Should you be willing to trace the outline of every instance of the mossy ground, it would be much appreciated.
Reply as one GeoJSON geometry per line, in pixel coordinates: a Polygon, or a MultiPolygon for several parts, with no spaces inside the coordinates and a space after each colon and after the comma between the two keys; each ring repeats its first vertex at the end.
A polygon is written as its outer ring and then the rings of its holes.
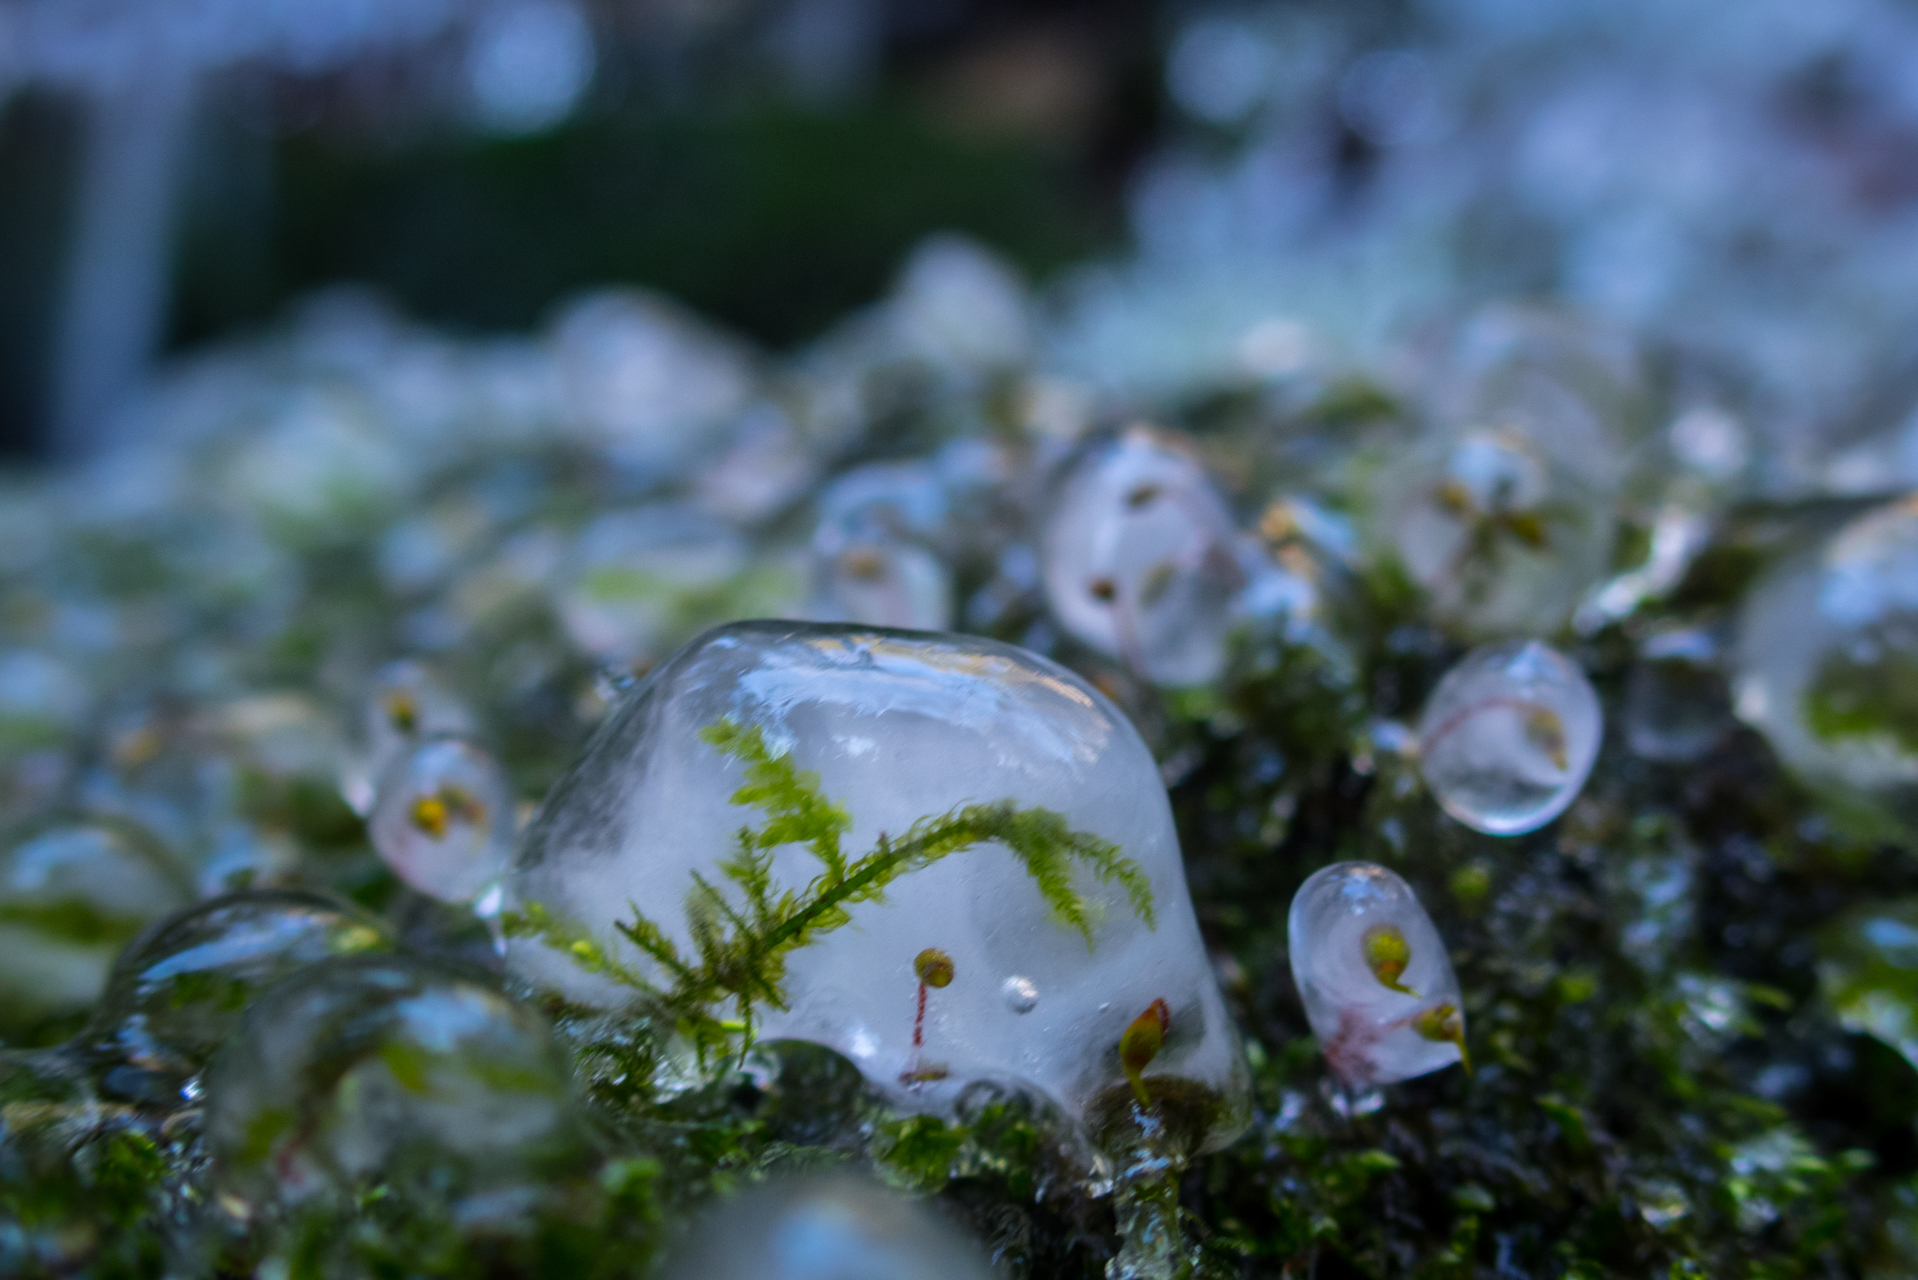
{"type": "MultiPolygon", "coordinates": [[[[1255,1107],[1246,1133],[1222,1152],[1186,1158],[1176,1180],[1185,1261],[1201,1276],[1668,1277],[1896,1276],[1918,1268],[1918,1075],[1891,1047],[1844,1027],[1820,990],[1821,937],[1862,909],[1918,893],[1918,863],[1907,849],[1848,837],[1779,767],[1761,738],[1728,722],[1716,747],[1681,765],[1635,758],[1619,723],[1643,618],[1572,643],[1608,707],[1607,746],[1580,801],[1543,831],[1510,840],[1476,835],[1443,815],[1374,721],[1409,718],[1461,645],[1422,623],[1403,583],[1384,575],[1347,584],[1344,651],[1247,636],[1217,689],[1166,695],[1086,658],[1078,664],[1122,700],[1165,761],[1198,916],[1247,1047],[1255,1107]],[[1361,1098],[1344,1097],[1329,1080],[1290,980],[1283,923],[1292,893],[1313,870],[1339,858],[1376,859],[1406,876],[1434,917],[1460,974],[1475,1077],[1450,1069],[1361,1098]]],[[[1009,1276],[1098,1278],[1119,1251],[1120,1196],[1090,1194],[1079,1150],[1050,1116],[1015,1094],[978,1090],[955,1123],[889,1114],[844,1060],[812,1046],[764,1045],[719,1082],[677,1093],[656,1086],[667,1034],[553,1006],[601,1132],[604,1163],[550,1189],[543,1208],[509,1230],[462,1229],[436,1207],[365,1188],[356,1199],[246,1223],[223,1217],[197,1155],[193,1116],[105,1115],[16,1065],[1,1079],[0,1214],[14,1232],[8,1263],[25,1274],[248,1275],[273,1258],[291,1275],[644,1276],[712,1197],[755,1177],[828,1165],[856,1165],[935,1203],[982,1238],[1009,1276]]],[[[332,884],[377,907],[401,901],[347,809],[293,785],[260,783],[247,802],[312,852],[332,884]]],[[[1661,619],[1691,623],[1724,616],[1749,574],[1719,553],[1705,558],[1661,619]]],[[[536,790],[578,736],[553,720],[521,782],[536,790]]]]}

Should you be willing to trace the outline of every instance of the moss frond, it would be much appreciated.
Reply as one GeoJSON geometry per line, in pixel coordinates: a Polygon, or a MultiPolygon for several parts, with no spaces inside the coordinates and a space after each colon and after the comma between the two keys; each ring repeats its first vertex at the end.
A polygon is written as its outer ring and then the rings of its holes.
{"type": "Polygon", "coordinates": [[[881,834],[871,852],[849,862],[841,842],[852,821],[847,809],[824,796],[815,773],[796,769],[788,756],[771,752],[760,729],[722,720],[701,731],[701,740],[746,765],[746,781],[730,797],[732,804],[759,809],[766,821],[738,830],[736,852],[720,864],[721,876],[739,891],[737,901],[712,880],[696,872],[684,906],[694,957],[687,957],[662,929],[637,909],[615,929],[658,965],[672,985],[662,992],[582,933],[566,928],[536,903],[506,920],[510,936],[537,936],[588,969],[657,998],[705,1056],[743,1028],[744,1043],[750,1046],[755,1005],[787,1008],[784,982],[789,954],[850,922],[853,904],[882,901],[885,890],[900,877],[980,844],[997,843],[1011,852],[1032,878],[1055,921],[1093,943],[1094,910],[1073,885],[1075,866],[1084,866],[1100,883],[1117,884],[1148,928],[1156,926],[1149,878],[1112,842],[1070,828],[1062,814],[1039,808],[1019,808],[1012,800],[961,806],[942,815],[920,819],[897,839],[881,834]],[[772,879],[772,851],[788,844],[804,845],[822,864],[822,872],[801,891],[782,889],[772,879]],[[736,1017],[723,1020],[719,1011],[730,1004],[736,1017]]]}

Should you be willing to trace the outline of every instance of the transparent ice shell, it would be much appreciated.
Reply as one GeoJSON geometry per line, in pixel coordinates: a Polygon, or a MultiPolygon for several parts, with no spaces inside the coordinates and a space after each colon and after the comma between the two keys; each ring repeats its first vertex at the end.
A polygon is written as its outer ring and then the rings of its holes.
{"type": "Polygon", "coordinates": [[[1351,1088],[1365,1088],[1421,1076],[1462,1060],[1463,1016],[1460,988],[1442,939],[1411,888],[1394,872],[1376,864],[1347,861],[1323,868],[1307,879],[1292,900],[1287,922],[1290,965],[1313,1031],[1330,1067],[1351,1088]],[[1384,962],[1390,956],[1402,967],[1395,970],[1384,962]]]}
{"type": "Polygon", "coordinates": [[[926,630],[942,629],[951,625],[953,612],[953,585],[951,573],[935,551],[894,537],[880,530],[822,527],[814,541],[814,561],[818,592],[814,613],[820,618],[880,626],[926,630]]]}
{"type": "Polygon", "coordinates": [[[580,1170],[592,1152],[571,1089],[570,1063],[540,1016],[455,967],[398,955],[353,957],[325,962],[287,980],[251,1007],[205,1075],[205,1139],[224,1193],[255,1204],[350,1192],[377,1176],[401,1192],[464,1199],[474,1215],[512,1205],[512,1191],[580,1170]]]}
{"type": "Polygon", "coordinates": [[[375,674],[363,713],[363,729],[372,760],[371,775],[376,781],[396,759],[421,742],[434,737],[470,735],[477,728],[470,712],[428,666],[410,659],[390,663],[375,674]]]}
{"type": "Polygon", "coordinates": [[[661,296],[632,290],[604,290],[583,295],[569,302],[554,326],[551,342],[567,424],[579,438],[599,445],[623,464],[651,474],[675,475],[720,443],[725,430],[748,408],[755,388],[750,353],[661,296]]]}
{"type": "Polygon", "coordinates": [[[1786,561],[1760,580],[1743,608],[1734,658],[1733,698],[1737,715],[1761,731],[1787,766],[1863,816],[1891,817],[1908,827],[1918,826],[1918,495],[1876,509],[1854,520],[1817,551],[1786,561]]]}
{"type": "Polygon", "coordinates": [[[370,840],[383,861],[410,887],[449,904],[474,902],[501,883],[516,831],[515,799],[503,770],[489,752],[453,737],[424,742],[392,765],[381,782],[368,824],[370,840]]]}
{"type": "Polygon", "coordinates": [[[676,504],[662,504],[603,515],[584,529],[574,546],[555,603],[568,635],[586,653],[605,660],[631,660],[667,638],[695,597],[714,593],[748,567],[751,546],[724,522],[699,508],[676,504]]]}
{"type": "Polygon", "coordinates": [[[753,1186],[711,1208],[688,1234],[688,1242],[667,1265],[664,1280],[989,1280],[992,1275],[977,1246],[920,1204],[860,1178],[840,1174],[799,1178],[753,1186]]]}
{"type": "MultiPolygon", "coordinates": [[[[1097,906],[1092,945],[1055,923],[1022,865],[996,845],[965,849],[890,885],[884,902],[853,905],[851,923],[790,956],[787,1013],[765,1008],[761,1037],[812,1040],[845,1055],[902,1109],[948,1113],[965,1086],[984,1079],[1026,1085],[1081,1120],[1131,1095],[1119,1058],[1119,1037],[1156,999],[1167,1002],[1170,1033],[1144,1075],[1189,1080],[1214,1100],[1212,1139],[1229,1137],[1243,1108],[1245,1077],[1239,1049],[1196,927],[1167,799],[1149,751],[1119,711],[1076,676],[1039,656],[982,638],[756,621],[710,631],[667,661],[611,715],[573,771],[556,786],[520,846],[508,892],[516,907],[536,902],[645,974],[657,970],[613,929],[640,908],[684,949],[691,937],[681,910],[695,873],[724,885],[716,865],[735,851],[736,832],[763,815],[730,803],[743,769],[700,738],[701,730],[725,720],[761,729],[769,746],[818,776],[823,793],[849,811],[848,856],[963,803],[1008,800],[1061,813],[1071,827],[1112,841],[1149,876],[1158,924],[1149,930],[1119,891],[1081,874],[1075,887],[1097,906]],[[928,993],[921,1023],[914,960],[931,947],[950,958],[952,981],[928,993]]],[[[619,1008],[633,996],[536,939],[512,940],[508,968],[579,1002],[619,1008]]],[[[789,845],[774,852],[773,880],[798,891],[821,870],[809,851],[789,845]]]]}
{"type": "Polygon", "coordinates": [[[1485,638],[1556,630],[1610,567],[1614,530],[1610,500],[1525,436],[1512,430],[1475,430],[1432,440],[1381,470],[1374,494],[1374,530],[1431,599],[1433,611],[1447,625],[1468,636],[1485,638]]]}
{"type": "Polygon", "coordinates": [[[383,922],[343,900],[302,890],[240,891],[203,902],[166,920],[126,949],[117,960],[83,1039],[102,1074],[103,1087],[112,1094],[148,1102],[173,1101],[232,1033],[247,1006],[274,983],[328,958],[391,950],[392,939],[383,922]]]}
{"type": "Polygon", "coordinates": [[[1082,643],[1123,661],[1138,674],[1164,685],[1194,685],[1211,681],[1221,670],[1236,597],[1247,580],[1230,514],[1198,463],[1141,427],[1090,449],[1066,473],[1051,496],[1039,547],[1047,602],[1063,627],[1082,643]]]}
{"type": "Polygon", "coordinates": [[[145,925],[186,904],[191,895],[179,870],[170,866],[150,839],[140,839],[127,825],[77,821],[44,828],[0,854],[0,1017],[31,1016],[83,1009],[99,995],[118,950],[145,925]]]}
{"type": "Polygon", "coordinates": [[[1603,731],[1602,713],[1595,693],[1580,669],[1557,651],[1537,641],[1509,641],[1476,648],[1445,674],[1429,699],[1418,724],[1421,769],[1427,783],[1445,811],[1461,823],[1487,834],[1506,837],[1536,830],[1563,812],[1579,794],[1596,760],[1603,731]]]}
{"type": "Polygon", "coordinates": [[[954,580],[939,547],[951,514],[946,486],[934,464],[916,462],[873,464],[849,470],[822,493],[811,547],[816,596],[811,615],[820,620],[938,631],[952,625],[954,580]]]}

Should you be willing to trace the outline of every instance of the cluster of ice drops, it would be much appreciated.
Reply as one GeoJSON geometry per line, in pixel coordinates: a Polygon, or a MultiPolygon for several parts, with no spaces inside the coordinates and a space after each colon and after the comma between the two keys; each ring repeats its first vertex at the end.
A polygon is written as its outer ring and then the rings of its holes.
{"type": "MultiPolygon", "coordinates": [[[[1679,764],[1710,750],[1734,712],[1687,692],[1727,674],[1736,709],[1803,778],[1878,824],[1913,822],[1913,507],[1897,498],[1861,511],[1762,575],[1738,621],[1679,628],[1641,617],[1695,562],[1732,482],[1691,465],[1702,410],[1628,439],[1605,397],[1597,337],[1569,317],[1498,307],[1465,321],[1432,404],[1378,408],[1365,427],[1155,426],[1038,361],[1018,283],[981,251],[941,240],[914,259],[894,298],[775,367],[650,298],[584,298],[538,342],[458,345],[335,297],[273,342],[208,359],[155,399],[156,443],[86,475],[4,497],[0,797],[26,833],[0,855],[0,1015],[51,1048],[7,1053],[3,1088],[49,1126],[152,1121],[228,1233],[387,1186],[471,1224],[515,1222],[616,1164],[586,1092],[627,1088],[662,1106],[739,1072],[764,1081],[777,1045],[810,1041],[851,1066],[886,1113],[961,1123],[988,1099],[1023,1098],[1096,1188],[1126,1187],[1236,1139],[1252,1115],[1246,1060],[1188,886],[1166,782],[1181,775],[1166,718],[1238,734],[1220,708],[1252,662],[1295,661],[1350,689],[1368,602],[1397,593],[1453,662],[1430,690],[1355,727],[1352,756],[1391,756],[1440,830],[1522,841],[1572,808],[1598,763],[1606,716],[1582,669],[1607,627],[1634,649],[1609,750],[1679,764]],[[882,423],[925,447],[873,461],[882,423]],[[1646,533],[1642,562],[1620,550],[1621,511],[1646,533]]],[[[1473,1060],[1465,997],[1433,920],[1391,867],[1342,861],[1307,877],[1285,923],[1297,995],[1343,1097],[1473,1060]]],[[[736,1230],[739,1274],[781,1274],[765,1249],[920,1247],[843,1184],[819,1184],[736,1230]]],[[[1329,367],[1239,389],[1273,414],[1331,391],[1329,367]]]]}

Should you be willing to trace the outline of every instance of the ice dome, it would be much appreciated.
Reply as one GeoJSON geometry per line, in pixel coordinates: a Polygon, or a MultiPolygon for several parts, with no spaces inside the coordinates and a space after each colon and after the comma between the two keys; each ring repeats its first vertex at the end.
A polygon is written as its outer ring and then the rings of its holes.
{"type": "MultiPolygon", "coordinates": [[[[614,927],[643,911],[684,954],[695,952],[695,926],[681,909],[697,879],[725,887],[731,909],[751,914],[723,864],[754,836],[768,849],[774,886],[795,892],[826,881],[817,850],[771,839],[741,782],[761,780],[712,730],[754,736],[769,757],[817,778],[815,813],[838,807],[846,858],[895,838],[903,848],[922,821],[972,805],[1051,811],[1071,831],[1112,843],[1150,885],[1150,923],[1123,889],[1082,864],[1063,870],[1084,906],[1084,935],[1062,925],[1025,865],[1001,842],[965,847],[890,884],[882,900],[852,900],[847,924],[792,952],[784,980],[787,1007],[760,1006],[760,1038],[812,1040],[844,1054],[899,1107],[946,1113],[970,1083],[988,1081],[1034,1089],[1095,1129],[1132,1104],[1119,1044],[1129,1025],[1161,1000],[1168,1015],[1163,1040],[1144,1070],[1146,1087],[1204,1099],[1210,1140],[1229,1138],[1245,1092],[1242,1060],[1192,912],[1171,813],[1154,761],[1135,730],[1105,698],[1072,673],[1030,652],[976,637],[766,621],[719,627],[680,650],[620,704],[533,822],[509,880],[514,907],[541,910],[650,982],[667,976],[614,927]]],[[[515,938],[509,968],[576,1001],[616,1009],[636,996],[539,937],[515,938]]]]}

